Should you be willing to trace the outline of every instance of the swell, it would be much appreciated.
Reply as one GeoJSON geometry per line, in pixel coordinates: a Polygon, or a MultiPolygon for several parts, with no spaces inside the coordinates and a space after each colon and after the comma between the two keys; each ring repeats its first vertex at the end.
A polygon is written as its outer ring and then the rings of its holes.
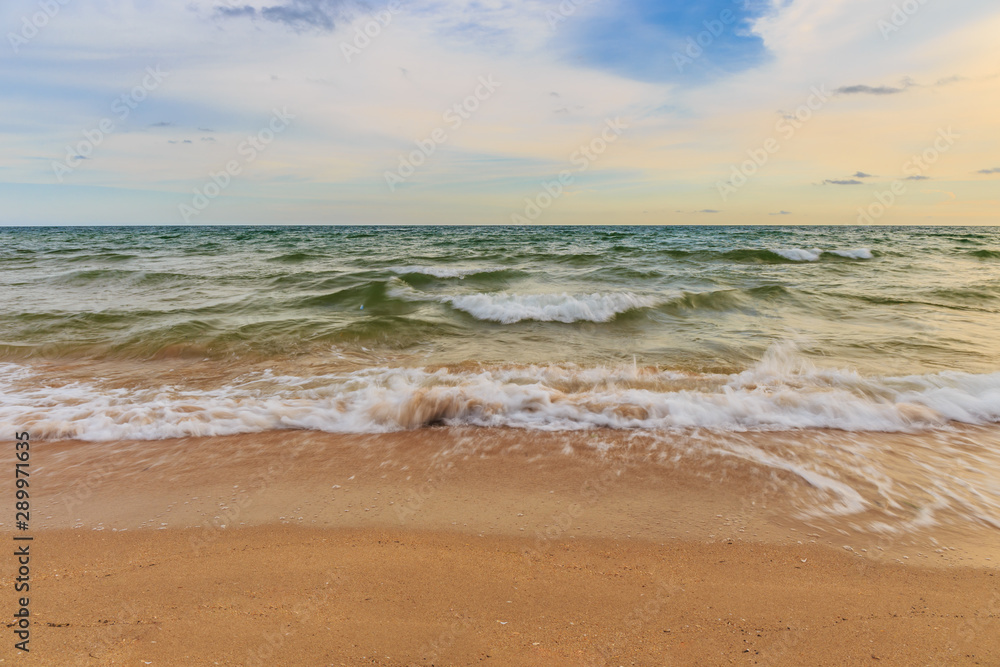
{"type": "Polygon", "coordinates": [[[835,249],[801,248],[790,247],[773,249],[749,248],[726,250],[696,250],[664,249],[657,252],[662,255],[673,259],[695,261],[713,262],[726,261],[745,264],[791,264],[821,262],[856,262],[870,260],[881,255],[877,252],[864,248],[835,249]]]}
{"type": "Polygon", "coordinates": [[[152,286],[189,280],[189,276],[172,272],[150,272],[120,269],[87,269],[55,275],[48,279],[49,283],[56,285],[75,286],[86,286],[97,284],[152,286]]]}

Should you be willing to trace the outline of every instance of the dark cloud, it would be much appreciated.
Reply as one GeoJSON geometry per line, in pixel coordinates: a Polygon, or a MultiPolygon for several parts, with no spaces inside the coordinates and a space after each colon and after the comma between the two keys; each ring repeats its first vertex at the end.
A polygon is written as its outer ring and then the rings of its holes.
{"type": "Polygon", "coordinates": [[[149,126],[150,127],[169,127],[173,125],[173,123],[165,121],[159,121],[161,122],[154,123],[149,126]]]}
{"type": "Polygon", "coordinates": [[[857,94],[882,95],[887,95],[900,93],[906,90],[910,85],[905,85],[901,87],[856,85],[846,86],[835,89],[835,94],[842,94],[846,95],[857,94]]]}
{"type": "Polygon", "coordinates": [[[889,95],[901,93],[912,87],[923,88],[931,88],[950,85],[954,83],[969,80],[961,76],[952,76],[937,80],[933,83],[927,84],[921,84],[908,77],[901,79],[898,86],[888,86],[884,85],[876,86],[872,86],[861,84],[842,87],[835,89],[834,93],[847,95],[856,94],[879,95],[889,95]]]}
{"type": "Polygon", "coordinates": [[[832,180],[828,179],[823,182],[824,184],[843,185],[859,185],[864,184],[860,181],[855,179],[843,180],[832,180]]]}
{"type": "Polygon", "coordinates": [[[864,172],[858,171],[853,176],[853,178],[870,178],[874,176],[872,175],[864,172]]]}
{"type": "Polygon", "coordinates": [[[203,137],[202,136],[201,141],[206,142],[214,142],[216,141],[214,137],[203,137]]]}
{"type": "Polygon", "coordinates": [[[1000,174],[1000,167],[995,168],[983,169],[978,171],[977,173],[982,174],[990,175],[991,174],[1000,174]]]}
{"type": "Polygon", "coordinates": [[[704,209],[699,211],[699,213],[706,213],[710,214],[719,213],[720,211],[712,209],[704,209]]]}
{"type": "Polygon", "coordinates": [[[200,132],[211,133],[214,133],[214,130],[209,128],[200,127],[196,129],[200,132]]]}
{"type": "Polygon", "coordinates": [[[917,181],[930,180],[930,177],[921,175],[912,175],[914,176],[909,176],[904,179],[905,180],[917,181]]]}
{"type": "Polygon", "coordinates": [[[775,213],[771,213],[768,215],[774,216],[791,215],[791,212],[783,210],[775,213]]]}
{"type": "Polygon", "coordinates": [[[294,30],[317,29],[331,32],[335,26],[335,20],[340,20],[346,0],[286,0],[281,3],[257,9],[249,5],[237,7],[216,7],[217,15],[224,18],[261,18],[268,21],[284,24],[294,30]]]}
{"type": "Polygon", "coordinates": [[[240,7],[216,7],[216,11],[218,15],[228,18],[247,17],[252,17],[256,15],[256,9],[248,5],[240,7]]]}

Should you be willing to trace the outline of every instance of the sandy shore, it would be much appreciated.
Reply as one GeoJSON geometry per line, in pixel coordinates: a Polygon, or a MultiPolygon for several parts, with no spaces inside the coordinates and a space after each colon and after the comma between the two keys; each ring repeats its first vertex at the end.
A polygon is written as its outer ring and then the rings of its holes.
{"type": "MultiPolygon", "coordinates": [[[[706,461],[700,466],[648,465],[648,450],[621,442],[607,454],[579,445],[582,435],[533,435],[527,448],[524,433],[427,429],[416,434],[349,436],[296,433],[132,443],[43,443],[33,449],[32,652],[16,656],[10,634],[0,647],[4,663],[59,665],[445,665],[1000,664],[1000,581],[996,534],[970,528],[877,539],[830,520],[804,519],[797,511],[811,491],[794,480],[706,461]]],[[[6,558],[0,570],[12,606],[12,558],[6,558]]],[[[10,498],[9,479],[0,490],[10,498]]]]}

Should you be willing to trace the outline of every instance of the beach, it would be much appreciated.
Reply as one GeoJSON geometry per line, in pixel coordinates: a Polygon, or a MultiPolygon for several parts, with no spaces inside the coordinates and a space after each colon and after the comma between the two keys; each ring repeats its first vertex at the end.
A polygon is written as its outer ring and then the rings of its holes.
{"type": "Polygon", "coordinates": [[[649,466],[647,451],[572,455],[568,449],[587,437],[580,434],[533,435],[528,449],[522,432],[440,428],[405,434],[350,436],[297,432],[123,443],[53,442],[37,447],[32,458],[44,490],[37,498],[34,548],[38,571],[32,605],[37,664],[146,664],[517,665],[860,664],[995,664],[1000,656],[1000,586],[995,532],[959,533],[937,530],[896,539],[876,539],[843,523],[796,518],[794,508],[808,492],[794,482],[772,487],[765,475],[687,466],[649,466]]]}

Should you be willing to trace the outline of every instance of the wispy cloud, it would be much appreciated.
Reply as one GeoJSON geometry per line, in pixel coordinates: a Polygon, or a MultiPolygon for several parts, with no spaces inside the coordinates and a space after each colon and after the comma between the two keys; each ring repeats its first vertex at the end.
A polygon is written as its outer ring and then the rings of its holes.
{"type": "Polygon", "coordinates": [[[909,86],[894,87],[890,86],[872,86],[860,84],[859,85],[843,86],[834,90],[835,94],[848,95],[856,95],[860,94],[869,95],[890,95],[904,92],[909,86]]]}
{"type": "Polygon", "coordinates": [[[823,181],[823,184],[840,185],[863,185],[862,181],[854,179],[836,180],[827,179],[823,181]]]}
{"type": "Polygon", "coordinates": [[[285,3],[257,8],[250,5],[234,7],[216,7],[217,15],[226,18],[261,18],[268,21],[284,24],[296,31],[312,28],[330,32],[336,27],[336,21],[343,17],[345,5],[344,0],[287,0],[285,3]]]}
{"type": "Polygon", "coordinates": [[[989,175],[992,174],[1000,174],[1000,167],[995,167],[997,168],[981,169],[976,173],[989,175]]]}

